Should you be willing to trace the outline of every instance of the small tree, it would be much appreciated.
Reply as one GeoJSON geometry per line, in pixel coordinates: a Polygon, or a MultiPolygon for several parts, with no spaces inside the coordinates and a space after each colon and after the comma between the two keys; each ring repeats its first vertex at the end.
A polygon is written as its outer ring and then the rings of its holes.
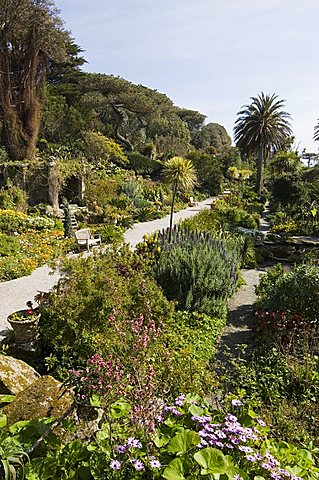
{"type": "Polygon", "coordinates": [[[71,213],[69,205],[66,199],[64,199],[63,204],[64,219],[63,221],[64,233],[64,237],[66,238],[70,238],[73,236],[72,225],[71,213]]]}
{"type": "Polygon", "coordinates": [[[182,189],[189,190],[195,185],[196,181],[196,172],[192,163],[192,162],[181,157],[173,157],[165,163],[163,172],[164,178],[166,182],[172,185],[173,194],[172,198],[170,220],[170,226],[169,241],[171,241],[171,236],[173,224],[173,217],[175,200],[178,187],[181,187],[182,189]]]}

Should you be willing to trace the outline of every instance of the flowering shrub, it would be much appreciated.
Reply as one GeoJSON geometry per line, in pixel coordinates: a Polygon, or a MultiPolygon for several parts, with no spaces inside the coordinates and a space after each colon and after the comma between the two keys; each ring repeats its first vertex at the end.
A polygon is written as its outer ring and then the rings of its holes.
{"type": "Polygon", "coordinates": [[[229,249],[223,240],[204,233],[193,233],[182,227],[173,229],[171,243],[167,231],[163,231],[159,236],[160,255],[154,266],[154,276],[163,289],[168,299],[177,301],[179,310],[183,310],[203,312],[210,315],[217,315],[222,314],[227,300],[236,288],[238,277],[236,269],[240,260],[241,247],[240,242],[229,249]]]}
{"type": "Polygon", "coordinates": [[[29,232],[14,236],[0,235],[0,280],[9,280],[31,274],[34,269],[64,254],[70,247],[72,242],[63,238],[63,232],[56,230],[48,232],[29,232]]]}
{"type": "Polygon", "coordinates": [[[282,267],[276,267],[272,269],[265,275],[261,279],[260,286],[255,290],[259,298],[258,304],[261,309],[269,312],[283,312],[284,317],[279,321],[278,314],[275,314],[273,325],[275,329],[280,328],[284,328],[284,335],[288,328],[293,333],[318,332],[319,292],[319,269],[317,265],[307,264],[296,266],[287,273],[283,273],[282,267]],[[299,323],[300,329],[296,328],[299,323]]]}
{"type": "Polygon", "coordinates": [[[258,310],[256,313],[258,320],[256,327],[257,332],[260,333],[266,337],[274,339],[277,342],[284,347],[289,347],[294,340],[300,339],[304,341],[308,339],[311,332],[311,326],[302,316],[281,311],[274,311],[258,310]]]}
{"type": "Polygon", "coordinates": [[[12,210],[8,210],[0,209],[0,228],[3,233],[13,234],[14,233],[24,233],[31,230],[44,232],[52,230],[55,228],[56,224],[54,220],[44,216],[30,216],[26,214],[19,211],[12,210]]]}

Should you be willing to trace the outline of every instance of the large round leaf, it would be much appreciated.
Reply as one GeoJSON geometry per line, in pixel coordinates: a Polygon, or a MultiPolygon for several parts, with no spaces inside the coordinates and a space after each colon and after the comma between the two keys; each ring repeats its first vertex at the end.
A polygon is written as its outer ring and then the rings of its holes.
{"type": "Polygon", "coordinates": [[[170,442],[167,447],[167,451],[171,453],[176,453],[176,455],[181,455],[186,453],[191,447],[200,443],[201,439],[199,435],[195,431],[184,430],[175,436],[170,442]]]}
{"type": "Polygon", "coordinates": [[[191,467],[191,463],[189,459],[186,457],[180,457],[172,460],[165,469],[162,475],[164,479],[171,480],[184,480],[186,479],[185,474],[186,476],[188,472],[191,467]]]}
{"type": "Polygon", "coordinates": [[[217,449],[213,448],[205,448],[194,454],[194,458],[198,464],[202,467],[201,473],[202,475],[215,474],[220,474],[227,473],[227,460],[221,451],[217,449]]]}

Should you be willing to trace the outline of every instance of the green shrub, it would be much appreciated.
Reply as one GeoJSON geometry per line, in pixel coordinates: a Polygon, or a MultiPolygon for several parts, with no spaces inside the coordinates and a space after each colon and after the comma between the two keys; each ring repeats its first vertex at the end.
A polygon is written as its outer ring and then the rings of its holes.
{"type": "Polygon", "coordinates": [[[6,257],[14,255],[18,252],[20,244],[18,238],[7,235],[0,233],[0,257],[6,257]]]}
{"type": "Polygon", "coordinates": [[[115,246],[118,246],[124,242],[124,235],[123,237],[124,230],[123,228],[117,225],[110,224],[108,225],[101,225],[97,227],[92,228],[92,230],[95,233],[100,235],[103,243],[107,244],[111,244],[115,246]]]}
{"type": "Polygon", "coordinates": [[[139,175],[154,175],[158,174],[161,169],[161,163],[148,157],[137,152],[132,152],[126,155],[129,161],[129,168],[135,171],[139,175]]]}
{"type": "Polygon", "coordinates": [[[0,209],[18,210],[24,212],[26,211],[28,206],[27,197],[26,192],[17,186],[13,186],[7,189],[0,189],[0,209]]]}
{"type": "Polygon", "coordinates": [[[314,329],[318,329],[319,321],[319,269],[317,265],[305,264],[294,267],[290,272],[283,274],[279,266],[270,272],[266,277],[262,279],[261,283],[257,290],[257,294],[259,295],[260,305],[264,310],[282,311],[290,314],[299,315],[309,323],[314,329]]]}
{"type": "Polygon", "coordinates": [[[241,247],[240,242],[231,249],[227,249],[224,241],[220,239],[215,239],[206,234],[193,234],[182,228],[173,230],[172,243],[168,243],[168,231],[159,236],[159,242],[161,249],[161,253],[157,262],[154,267],[154,276],[163,289],[168,299],[177,301],[179,310],[197,311],[215,315],[223,310],[225,302],[234,290],[237,283],[237,276],[236,271],[240,258],[241,247]]]}
{"type": "MultiPolygon", "coordinates": [[[[45,309],[43,314],[41,330],[47,346],[47,351],[57,356],[63,367],[76,366],[82,363],[90,356],[98,352],[102,354],[108,354],[119,346],[115,342],[116,332],[115,328],[111,323],[110,318],[117,315],[124,318],[135,319],[143,314],[148,319],[152,318],[157,325],[171,321],[173,308],[165,298],[153,279],[145,274],[137,257],[122,250],[120,255],[114,253],[108,253],[86,259],[75,259],[67,261],[64,266],[65,274],[56,291],[50,298],[50,307],[45,309]]],[[[129,351],[127,361],[130,362],[129,351]]]]}
{"type": "Polygon", "coordinates": [[[193,218],[184,221],[185,227],[193,229],[198,229],[202,231],[212,232],[220,230],[227,230],[234,231],[238,227],[242,227],[250,229],[255,229],[258,227],[259,219],[260,218],[258,213],[249,213],[241,208],[234,206],[230,206],[223,201],[219,201],[212,205],[212,210],[205,210],[201,212],[193,218]]]}

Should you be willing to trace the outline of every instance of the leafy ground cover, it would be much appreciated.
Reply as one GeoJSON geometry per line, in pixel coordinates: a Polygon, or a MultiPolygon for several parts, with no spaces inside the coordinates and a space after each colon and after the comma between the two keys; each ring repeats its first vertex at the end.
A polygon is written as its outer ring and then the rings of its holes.
{"type": "Polygon", "coordinates": [[[41,216],[32,216],[11,210],[2,210],[0,212],[0,224],[1,228],[0,241],[0,280],[10,280],[22,276],[31,274],[34,269],[56,258],[63,256],[68,250],[73,242],[64,239],[61,224],[47,217],[41,216]]]}
{"type": "Polygon", "coordinates": [[[267,274],[263,276],[257,289],[258,298],[256,320],[256,343],[250,357],[241,355],[239,359],[225,376],[232,391],[242,388],[249,402],[257,407],[259,412],[267,419],[272,429],[272,433],[283,440],[305,446],[311,450],[319,441],[318,406],[319,385],[318,338],[318,325],[316,304],[318,300],[318,265],[306,264],[293,267],[289,272],[284,272],[281,264],[269,269],[267,274]]]}

